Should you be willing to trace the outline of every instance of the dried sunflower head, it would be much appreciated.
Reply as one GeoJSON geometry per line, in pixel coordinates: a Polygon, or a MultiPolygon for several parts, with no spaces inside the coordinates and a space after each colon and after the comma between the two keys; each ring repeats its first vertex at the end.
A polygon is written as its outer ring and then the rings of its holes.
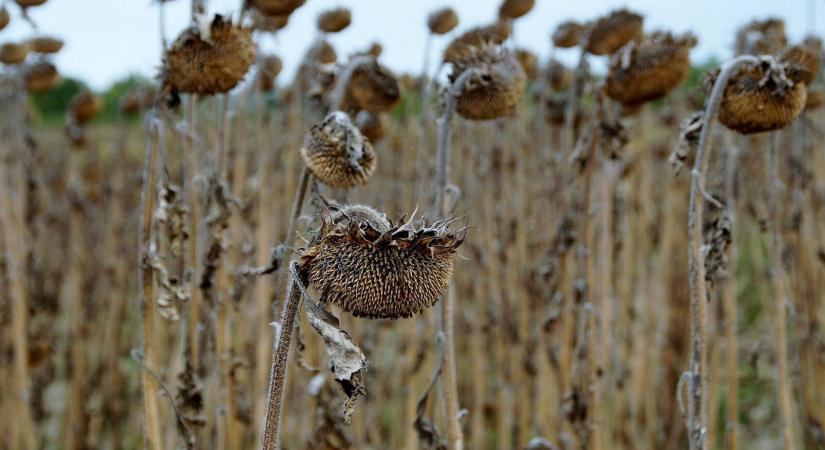
{"type": "Polygon", "coordinates": [[[317,24],[318,29],[327,33],[336,33],[341,31],[348,27],[351,23],[351,12],[346,8],[336,8],[322,12],[318,17],[317,24]]]}
{"type": "Polygon", "coordinates": [[[34,93],[41,93],[46,92],[54,88],[60,83],[61,79],[56,67],[51,63],[43,61],[31,65],[25,69],[24,76],[27,91],[34,93]]]}
{"type": "Polygon", "coordinates": [[[508,22],[500,21],[489,25],[470,29],[453,40],[444,51],[443,61],[446,63],[454,63],[462,59],[467,57],[467,54],[472,52],[471,49],[476,48],[488,43],[501,44],[512,34],[512,25],[508,22]]]}
{"type": "Polygon", "coordinates": [[[556,59],[551,59],[548,63],[545,73],[547,77],[547,81],[553,91],[559,91],[568,86],[572,80],[573,75],[572,70],[556,59]]]}
{"type": "Polygon", "coordinates": [[[529,13],[535,5],[535,0],[504,0],[499,9],[499,17],[505,19],[515,19],[523,16],[529,13]]]}
{"type": "Polygon", "coordinates": [[[300,150],[303,160],[312,174],[325,184],[338,188],[351,188],[355,186],[366,184],[374,171],[376,162],[374,150],[369,142],[362,135],[358,128],[352,124],[348,115],[340,111],[336,111],[329,114],[321,123],[314,126],[310,129],[300,150]]]}
{"type": "Polygon", "coordinates": [[[555,46],[561,48],[569,48],[577,46],[581,39],[584,29],[583,25],[575,21],[569,20],[558,25],[552,36],[552,40],[555,46]]]}
{"type": "Polygon", "coordinates": [[[10,15],[7,8],[6,9],[5,3],[4,5],[0,6],[0,31],[4,28],[9,24],[10,20],[10,15]]]}
{"type": "Polygon", "coordinates": [[[252,19],[252,28],[260,31],[273,33],[286,27],[289,22],[289,14],[273,15],[266,15],[255,9],[251,15],[252,19]]]}
{"type": "Polygon", "coordinates": [[[234,24],[220,15],[215,15],[208,27],[208,36],[203,36],[200,27],[193,26],[183,31],[177,39],[166,52],[160,77],[164,88],[173,94],[181,92],[203,95],[227,92],[238,84],[244,77],[255,58],[255,49],[250,30],[234,24]]]}
{"type": "Polygon", "coordinates": [[[696,43],[696,39],[690,33],[680,36],[675,36],[670,33],[656,33],[637,44],[630,43],[611,58],[610,68],[606,83],[606,92],[609,97],[627,106],[634,106],[663,97],[684,81],[690,69],[689,51],[696,43]]]}
{"type": "Polygon", "coordinates": [[[386,131],[386,120],[384,115],[364,110],[358,112],[355,118],[355,124],[364,136],[372,143],[377,143],[382,139],[386,131]]]}
{"type": "Polygon", "coordinates": [[[443,35],[453,30],[458,24],[458,16],[454,9],[448,7],[444,7],[433,12],[428,16],[427,25],[431,33],[438,35],[443,35]]]}
{"type": "Polygon", "coordinates": [[[32,38],[28,42],[30,49],[33,53],[52,54],[59,52],[62,48],[64,44],[62,40],[52,37],[41,36],[41,37],[32,38]]]}
{"type": "Polygon", "coordinates": [[[606,55],[611,54],[619,49],[632,40],[642,35],[643,20],[642,16],[626,9],[620,9],[598,19],[590,27],[590,34],[587,38],[587,45],[586,50],[590,53],[596,55],[606,55]]]}
{"type": "Polygon", "coordinates": [[[807,93],[806,84],[792,81],[786,76],[783,65],[772,59],[766,59],[762,63],[742,68],[730,81],[725,89],[719,112],[719,121],[729,128],[744,134],[749,134],[780,129],[791,123],[805,108],[807,93]]]}
{"type": "Polygon", "coordinates": [[[751,54],[755,55],[770,54],[776,54],[786,47],[787,43],[787,39],[784,21],[777,18],[769,18],[762,21],[758,20],[754,20],[741,28],[737,31],[735,43],[735,55],[751,54]]]}
{"type": "Polygon", "coordinates": [[[281,59],[275,55],[264,55],[259,61],[257,69],[257,80],[261,90],[265,92],[272,90],[274,86],[274,81],[275,79],[281,71],[283,66],[281,59]]]}
{"type": "Polygon", "coordinates": [[[288,15],[304,4],[306,0],[247,0],[247,6],[256,9],[265,15],[271,16],[280,15],[288,15]]]}
{"type": "Polygon", "coordinates": [[[319,292],[321,302],[334,304],[357,317],[392,319],[411,317],[432,306],[446,290],[453,271],[453,255],[463,241],[465,230],[452,230],[453,220],[443,220],[417,228],[410,223],[393,223],[382,213],[368,206],[350,205],[342,207],[331,206],[331,211],[323,215],[323,226],[300,256],[299,267],[304,283],[319,292]]]}
{"type": "Polygon", "coordinates": [[[44,4],[48,0],[15,0],[16,3],[20,6],[24,8],[35,6],[38,6],[44,4]]]}
{"type": "Polygon", "coordinates": [[[468,50],[463,58],[453,64],[453,71],[449,77],[451,83],[455,81],[464,71],[471,68],[478,70],[478,74],[467,82],[462,92],[457,99],[456,110],[464,119],[477,120],[489,120],[504,116],[514,109],[524,92],[526,85],[526,77],[520,64],[513,53],[499,46],[489,45],[483,45],[468,50]]]}
{"type": "Polygon", "coordinates": [[[29,46],[25,43],[15,43],[9,42],[0,46],[0,62],[1,62],[7,65],[14,65],[22,63],[26,58],[30,50],[29,46]]]}
{"type": "Polygon", "coordinates": [[[369,63],[361,65],[355,69],[347,87],[347,99],[356,108],[378,113],[391,110],[400,100],[400,91],[397,78],[389,69],[380,64],[373,58],[369,63]]]}
{"type": "Polygon", "coordinates": [[[73,96],[68,105],[68,111],[71,118],[79,125],[84,125],[102,110],[103,104],[101,99],[90,91],[84,90],[73,96]]]}
{"type": "Polygon", "coordinates": [[[788,78],[795,82],[801,82],[810,85],[813,80],[819,75],[821,68],[821,50],[817,51],[814,47],[810,47],[805,45],[797,45],[786,48],[781,53],[777,59],[785,65],[788,78]]]}
{"type": "Polygon", "coordinates": [[[521,66],[527,78],[527,79],[534,80],[538,73],[538,58],[535,54],[528,50],[521,48],[515,50],[515,55],[521,66]]]}

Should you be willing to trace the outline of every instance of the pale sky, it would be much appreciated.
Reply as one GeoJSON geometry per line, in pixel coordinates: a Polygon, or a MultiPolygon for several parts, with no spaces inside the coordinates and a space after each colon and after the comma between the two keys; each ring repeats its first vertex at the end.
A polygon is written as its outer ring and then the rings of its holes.
{"type": "MultiPolygon", "coordinates": [[[[734,33],[739,26],[752,19],[776,16],[784,18],[791,41],[798,41],[811,29],[820,35],[825,31],[825,0],[538,0],[534,11],[516,22],[515,34],[517,43],[539,54],[543,61],[549,54],[549,35],[558,23],[568,19],[586,20],[606,13],[615,8],[626,6],[645,15],[645,30],[668,29],[677,32],[692,31],[699,36],[699,45],[692,51],[696,61],[714,55],[724,58],[730,57],[734,33]]],[[[153,76],[161,60],[157,5],[149,0],[49,0],[45,5],[29,10],[43,34],[64,38],[66,45],[56,59],[58,68],[66,75],[79,77],[96,89],[103,89],[113,81],[132,73],[153,76]]],[[[365,48],[373,41],[381,42],[384,48],[382,61],[397,72],[421,73],[428,12],[449,4],[459,13],[459,31],[490,21],[496,16],[500,0],[309,0],[291,16],[289,26],[274,39],[266,37],[263,48],[280,56],[286,62],[282,77],[291,78],[298,61],[315,36],[315,19],[320,11],[337,6],[348,6],[353,12],[353,24],[342,32],[331,36],[331,41],[341,56],[365,48]]],[[[166,4],[166,28],[171,39],[186,26],[189,15],[189,0],[176,0],[166,4]]],[[[13,23],[0,32],[0,43],[30,36],[35,32],[19,17],[19,11],[13,1],[8,1],[13,23]]],[[[209,0],[209,12],[234,13],[237,18],[240,0],[209,0]]],[[[431,62],[435,61],[449,37],[442,37],[433,43],[431,62]]],[[[560,50],[556,53],[563,61],[572,62],[575,58],[575,50],[560,50]]]]}

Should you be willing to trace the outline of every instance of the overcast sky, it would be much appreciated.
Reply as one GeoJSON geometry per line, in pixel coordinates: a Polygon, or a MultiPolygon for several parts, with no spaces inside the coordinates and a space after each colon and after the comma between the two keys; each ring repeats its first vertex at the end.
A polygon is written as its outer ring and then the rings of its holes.
{"type": "MultiPolygon", "coordinates": [[[[646,30],[665,29],[681,32],[691,30],[699,36],[699,44],[693,54],[698,61],[710,56],[729,57],[735,29],[751,19],[777,16],[784,19],[789,36],[794,41],[801,39],[810,29],[819,34],[825,32],[825,0],[537,0],[535,9],[516,23],[516,42],[536,52],[544,59],[549,53],[549,34],[556,25],[566,19],[586,20],[624,5],[644,14],[646,30]]],[[[65,39],[66,45],[57,58],[57,66],[66,75],[82,78],[96,89],[103,89],[113,81],[132,73],[154,76],[160,61],[159,25],[157,5],[149,0],[49,0],[45,5],[31,9],[30,13],[44,35],[52,35],[65,39]]],[[[456,9],[460,20],[458,30],[488,22],[496,16],[499,0],[308,0],[291,16],[289,26],[274,39],[266,37],[263,48],[279,55],[285,62],[284,76],[291,77],[299,59],[315,35],[315,18],[320,11],[337,6],[348,6],[353,12],[353,23],[349,28],[330,38],[341,55],[365,48],[375,40],[384,45],[383,62],[399,72],[421,72],[426,31],[425,20],[429,12],[446,4],[456,9]]],[[[189,0],[175,0],[166,5],[166,31],[172,38],[188,23],[189,0]]],[[[12,1],[8,1],[13,23],[0,32],[0,42],[30,37],[35,31],[20,19],[18,10],[12,1]]],[[[210,12],[233,13],[237,16],[240,0],[210,0],[210,12]]],[[[557,53],[564,61],[573,61],[574,50],[561,50],[557,53]]],[[[433,44],[433,55],[439,54],[447,38],[442,38],[433,44]]]]}

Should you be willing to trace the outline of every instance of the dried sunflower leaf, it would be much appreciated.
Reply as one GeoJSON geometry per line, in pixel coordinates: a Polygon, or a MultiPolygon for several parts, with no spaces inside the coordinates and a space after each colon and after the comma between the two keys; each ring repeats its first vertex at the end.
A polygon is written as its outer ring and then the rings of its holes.
{"type": "Polygon", "coordinates": [[[366,368],[367,361],[363,352],[346,332],[340,329],[339,320],[311,297],[302,286],[296,263],[292,263],[291,267],[292,275],[305,300],[304,304],[308,320],[313,329],[323,338],[330,369],[335,379],[340,385],[348,397],[344,404],[344,421],[348,424],[354,409],[354,403],[358,396],[367,394],[363,381],[363,373],[366,368]]]}

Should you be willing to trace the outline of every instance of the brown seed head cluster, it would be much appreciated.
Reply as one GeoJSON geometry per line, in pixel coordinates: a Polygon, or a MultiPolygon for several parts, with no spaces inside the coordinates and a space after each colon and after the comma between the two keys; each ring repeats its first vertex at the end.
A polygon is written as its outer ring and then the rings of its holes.
{"type": "Polygon", "coordinates": [[[248,6],[252,7],[264,14],[269,16],[288,15],[304,4],[306,0],[248,0],[248,6]]]}
{"type": "Polygon", "coordinates": [[[102,110],[103,103],[101,99],[93,94],[91,91],[85,90],[80,92],[73,97],[68,104],[69,113],[72,119],[79,125],[84,125],[87,123],[102,110]]]}
{"type": "Polygon", "coordinates": [[[400,101],[400,91],[397,78],[389,69],[380,64],[374,58],[367,64],[363,64],[354,70],[347,88],[347,99],[357,109],[379,113],[391,110],[400,101]]]}
{"type": "Polygon", "coordinates": [[[427,25],[431,33],[438,35],[442,35],[451,32],[458,24],[458,16],[454,9],[446,7],[433,12],[428,16],[427,25]]]}
{"type": "Polygon", "coordinates": [[[572,80],[573,75],[572,70],[556,59],[551,59],[548,63],[545,73],[547,77],[547,81],[553,91],[560,91],[569,85],[572,80]]]}
{"type": "Polygon", "coordinates": [[[40,37],[33,38],[28,41],[29,47],[33,53],[52,54],[59,52],[64,45],[63,41],[57,38],[42,36],[40,37]]]}
{"type": "Polygon", "coordinates": [[[766,61],[760,64],[741,69],[729,83],[725,90],[719,113],[719,121],[729,128],[744,134],[749,134],[780,129],[791,123],[805,108],[807,96],[806,84],[799,82],[795,82],[786,77],[783,65],[774,62],[766,61]]]}
{"type": "Polygon", "coordinates": [[[257,10],[253,10],[251,15],[253,28],[260,31],[274,33],[284,28],[288,25],[290,16],[288,14],[276,15],[266,15],[257,10]]]}
{"type": "Polygon", "coordinates": [[[629,42],[641,36],[643,27],[643,17],[626,9],[621,9],[612,12],[608,15],[600,18],[594,23],[590,25],[590,34],[587,38],[587,43],[586,50],[590,53],[596,55],[608,55],[613,53],[629,42]]]}
{"type": "Polygon", "coordinates": [[[307,135],[300,151],[305,164],[312,173],[316,177],[323,183],[336,188],[349,188],[366,184],[374,171],[376,162],[374,151],[369,141],[365,140],[357,127],[352,124],[348,115],[340,111],[336,111],[331,113],[319,124],[312,127],[307,135]]]}
{"type": "Polygon", "coordinates": [[[514,109],[523,94],[526,87],[526,77],[521,65],[513,53],[499,46],[485,44],[478,47],[473,47],[464,53],[464,58],[453,64],[453,71],[449,77],[451,84],[466,70],[472,68],[478,70],[478,75],[469,80],[456,102],[456,110],[463,118],[471,120],[488,120],[498,118],[508,114],[514,109]]]}
{"type": "Polygon", "coordinates": [[[552,36],[552,40],[555,46],[561,48],[571,48],[579,45],[584,29],[583,25],[575,21],[569,20],[571,21],[565,21],[558,25],[552,36]]]}
{"type": "Polygon", "coordinates": [[[20,6],[24,8],[42,5],[42,4],[46,3],[47,0],[15,0],[16,3],[20,6]]]}
{"type": "Polygon", "coordinates": [[[1,62],[7,65],[14,65],[22,63],[26,58],[30,50],[29,46],[25,43],[15,43],[9,42],[0,46],[0,62],[1,62]]]}
{"type": "Polygon", "coordinates": [[[535,5],[535,0],[504,0],[499,9],[499,17],[505,19],[514,19],[519,18],[529,13],[535,5]]]}
{"type": "Polygon", "coordinates": [[[444,52],[443,62],[448,63],[454,63],[466,58],[468,53],[472,53],[471,49],[480,47],[486,44],[501,44],[512,34],[512,25],[508,22],[500,21],[493,24],[485,26],[473,28],[454,39],[447,47],[444,52]]]}
{"type": "Polygon", "coordinates": [[[209,27],[209,36],[201,36],[197,27],[190,27],[182,33],[166,52],[161,77],[164,87],[174,94],[180,92],[204,95],[227,92],[234,87],[242,80],[255,59],[255,49],[250,30],[236,25],[216,14],[209,27]]]}
{"type": "Polygon", "coordinates": [[[411,317],[435,304],[447,288],[453,269],[453,256],[463,241],[465,230],[452,230],[451,225],[455,221],[445,220],[416,228],[410,223],[393,223],[383,214],[367,206],[350,205],[343,207],[333,207],[331,212],[324,215],[321,229],[300,258],[300,271],[305,283],[319,291],[321,302],[334,304],[357,317],[392,319],[411,317]]]}
{"type": "Polygon", "coordinates": [[[46,92],[54,88],[60,83],[61,79],[57,69],[53,64],[43,61],[31,65],[25,69],[24,76],[25,85],[27,90],[32,93],[41,93],[46,92]]]}
{"type": "Polygon", "coordinates": [[[257,79],[260,89],[265,92],[271,91],[274,86],[274,81],[281,71],[283,66],[281,59],[275,55],[265,55],[260,60],[258,64],[257,79]]]}
{"type": "Polygon", "coordinates": [[[348,27],[351,23],[351,13],[349,9],[345,8],[336,8],[322,12],[318,17],[317,24],[318,29],[327,33],[336,33],[341,31],[348,27]]]}
{"type": "Polygon", "coordinates": [[[775,18],[769,18],[762,21],[756,20],[751,22],[743,27],[737,32],[735,42],[735,51],[736,55],[750,54],[754,55],[771,54],[776,54],[781,51],[786,47],[788,42],[785,30],[785,23],[781,19],[775,18]]]}
{"type": "Polygon", "coordinates": [[[528,50],[521,48],[515,50],[515,55],[521,66],[525,74],[529,80],[534,80],[538,73],[538,58],[535,54],[528,50]]]}
{"type": "Polygon", "coordinates": [[[9,23],[10,21],[10,15],[7,8],[6,8],[5,4],[1,6],[0,7],[0,30],[4,29],[9,23]]]}
{"type": "Polygon", "coordinates": [[[154,89],[149,87],[141,86],[130,89],[119,102],[119,110],[122,115],[131,116],[138,114],[142,109],[148,109],[153,107],[156,97],[156,93],[154,89]]]}
{"type": "Polygon", "coordinates": [[[695,37],[689,34],[676,37],[670,33],[656,33],[637,44],[629,44],[611,58],[610,68],[606,83],[607,96],[626,106],[633,106],[664,97],[685,80],[690,70],[689,50],[697,43],[695,37]]]}

